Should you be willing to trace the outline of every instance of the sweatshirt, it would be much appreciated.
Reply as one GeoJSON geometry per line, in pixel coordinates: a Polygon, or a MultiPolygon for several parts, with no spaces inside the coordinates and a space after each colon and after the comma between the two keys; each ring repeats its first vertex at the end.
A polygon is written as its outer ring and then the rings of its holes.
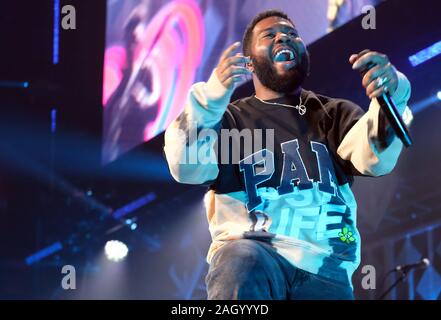
{"type": "MultiPolygon", "coordinates": [[[[349,100],[332,98],[301,89],[299,93],[276,99],[263,101],[253,96],[229,102],[234,89],[226,89],[218,79],[214,70],[208,81],[196,83],[192,86],[183,112],[166,129],[164,150],[171,174],[177,182],[209,186],[204,199],[212,242],[206,258],[209,264],[216,251],[229,241],[246,238],[270,243],[276,251],[295,267],[346,284],[351,284],[351,276],[360,263],[360,237],[357,227],[357,202],[350,188],[355,175],[378,176],[388,174],[394,168],[402,149],[402,143],[392,132],[376,99],[372,99],[367,112],[349,100]],[[303,114],[299,110],[298,105],[303,105],[307,111],[303,114]]],[[[398,110],[404,118],[412,116],[407,104],[411,90],[409,80],[398,71],[398,87],[392,97],[398,110]]]]}

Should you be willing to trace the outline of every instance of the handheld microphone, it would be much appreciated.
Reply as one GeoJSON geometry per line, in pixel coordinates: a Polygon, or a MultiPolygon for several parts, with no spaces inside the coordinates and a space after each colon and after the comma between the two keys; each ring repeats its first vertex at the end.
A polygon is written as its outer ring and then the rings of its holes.
{"type": "Polygon", "coordinates": [[[422,269],[426,268],[430,265],[430,261],[428,258],[424,258],[419,261],[419,262],[411,264],[403,265],[398,265],[395,269],[395,271],[406,273],[413,269],[422,269]]]}
{"type": "MultiPolygon", "coordinates": [[[[393,101],[390,96],[389,92],[382,92],[384,93],[380,96],[376,98],[387,119],[390,125],[405,147],[412,146],[413,142],[407,130],[406,126],[393,101]]],[[[367,65],[360,69],[361,76],[364,76],[375,64],[370,61],[367,65]]],[[[358,54],[358,58],[369,52],[369,50],[363,50],[358,54]]]]}

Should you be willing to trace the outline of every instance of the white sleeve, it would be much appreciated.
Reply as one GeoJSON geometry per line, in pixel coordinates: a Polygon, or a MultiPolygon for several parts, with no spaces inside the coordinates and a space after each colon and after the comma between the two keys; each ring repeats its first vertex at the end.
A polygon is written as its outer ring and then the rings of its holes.
{"type": "Polygon", "coordinates": [[[199,184],[216,179],[219,171],[217,161],[217,156],[213,149],[218,136],[197,135],[201,129],[213,129],[219,124],[229,103],[233,90],[225,88],[216,76],[215,69],[207,82],[201,82],[194,84],[191,88],[182,114],[169,125],[165,133],[165,141],[164,150],[170,171],[175,180],[182,183],[193,184],[199,184]],[[201,153],[205,156],[200,157],[201,153]]]}
{"type": "MultiPolygon", "coordinates": [[[[392,140],[385,149],[378,148],[379,118],[380,106],[376,98],[372,99],[368,110],[347,133],[338,147],[337,152],[340,157],[345,160],[349,160],[360,173],[374,176],[378,176],[390,173],[395,166],[403,146],[401,140],[394,134],[392,140]]],[[[410,83],[404,74],[398,72],[398,86],[392,98],[400,114],[413,117],[407,103],[410,97],[411,89],[410,83]]]]}

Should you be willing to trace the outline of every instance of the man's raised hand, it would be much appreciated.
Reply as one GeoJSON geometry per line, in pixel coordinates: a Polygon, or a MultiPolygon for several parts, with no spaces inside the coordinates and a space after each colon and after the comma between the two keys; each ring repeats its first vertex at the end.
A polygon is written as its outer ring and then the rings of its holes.
{"type": "Polygon", "coordinates": [[[218,64],[216,68],[216,74],[220,82],[228,89],[232,88],[236,83],[240,82],[243,76],[250,74],[252,72],[245,67],[246,63],[250,62],[250,58],[246,57],[239,53],[233,55],[233,52],[240,46],[240,42],[236,42],[225,50],[221,56],[218,64]]]}

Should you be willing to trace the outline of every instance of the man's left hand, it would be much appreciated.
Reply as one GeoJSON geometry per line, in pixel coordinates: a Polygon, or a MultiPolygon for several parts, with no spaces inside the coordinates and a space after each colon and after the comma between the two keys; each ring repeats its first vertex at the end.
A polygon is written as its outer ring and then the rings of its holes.
{"type": "Polygon", "coordinates": [[[362,82],[363,87],[366,89],[366,95],[371,99],[381,96],[384,92],[388,91],[392,95],[396,91],[398,84],[398,77],[396,68],[391,63],[386,55],[378,52],[370,51],[358,58],[357,54],[350,55],[349,62],[351,63],[354,70],[359,70],[370,62],[376,65],[368,71],[363,77],[362,82]]]}

